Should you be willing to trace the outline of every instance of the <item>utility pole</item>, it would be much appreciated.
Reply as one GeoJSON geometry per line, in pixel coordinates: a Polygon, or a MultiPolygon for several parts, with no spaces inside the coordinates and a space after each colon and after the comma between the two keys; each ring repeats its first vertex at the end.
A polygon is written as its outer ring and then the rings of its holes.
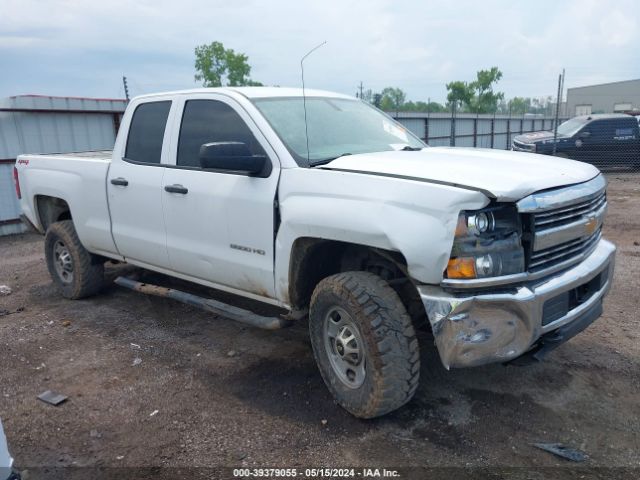
{"type": "Polygon", "coordinates": [[[363,99],[363,82],[361,81],[359,85],[359,98],[362,99],[363,99]]]}
{"type": "Polygon", "coordinates": [[[127,80],[126,76],[123,76],[122,79],[124,88],[125,96],[127,103],[128,103],[130,99],[129,94],[127,80]]]}
{"type": "Polygon", "coordinates": [[[457,103],[457,99],[452,102],[451,109],[450,134],[450,146],[453,147],[455,146],[456,138],[456,123],[455,119],[457,103]]]}
{"type": "MultiPolygon", "coordinates": [[[[562,104],[562,99],[564,95],[564,91],[565,75],[565,70],[563,67],[562,74],[562,78],[560,92],[560,104],[562,104]]],[[[563,115],[567,113],[563,111],[563,115]]]]}
{"type": "Polygon", "coordinates": [[[563,77],[562,73],[558,79],[558,88],[556,106],[554,125],[554,138],[552,155],[556,156],[557,146],[557,138],[558,120],[559,116],[560,100],[563,77]]]}

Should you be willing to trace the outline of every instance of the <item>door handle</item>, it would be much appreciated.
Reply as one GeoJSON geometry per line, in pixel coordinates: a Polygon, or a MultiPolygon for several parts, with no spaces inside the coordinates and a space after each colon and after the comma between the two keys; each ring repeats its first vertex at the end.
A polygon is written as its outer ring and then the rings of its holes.
{"type": "Polygon", "coordinates": [[[119,186],[124,186],[124,187],[128,186],[128,182],[125,178],[119,177],[111,179],[111,184],[119,186]]]}
{"type": "Polygon", "coordinates": [[[164,190],[170,193],[186,194],[188,193],[188,189],[183,186],[179,184],[176,184],[172,185],[168,185],[164,187],[164,190]]]}

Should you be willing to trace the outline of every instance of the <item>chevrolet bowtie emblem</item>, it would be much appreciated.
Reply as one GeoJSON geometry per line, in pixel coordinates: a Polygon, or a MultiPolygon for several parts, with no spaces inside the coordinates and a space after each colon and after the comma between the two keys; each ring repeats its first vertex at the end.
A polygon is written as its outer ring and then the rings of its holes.
{"type": "Polygon", "coordinates": [[[596,230],[598,226],[598,221],[596,217],[594,216],[590,216],[585,224],[585,228],[586,232],[590,235],[594,233],[596,230]]]}

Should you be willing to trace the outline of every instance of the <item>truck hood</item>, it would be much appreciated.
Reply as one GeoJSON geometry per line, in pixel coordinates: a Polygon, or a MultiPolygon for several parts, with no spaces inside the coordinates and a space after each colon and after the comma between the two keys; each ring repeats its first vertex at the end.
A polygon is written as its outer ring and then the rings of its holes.
{"type": "MultiPolygon", "coordinates": [[[[534,143],[546,140],[553,140],[554,136],[553,132],[547,131],[540,131],[536,132],[532,132],[519,135],[515,136],[514,140],[524,143],[534,143]]],[[[560,134],[558,137],[562,137],[560,134]]]]}
{"type": "Polygon", "coordinates": [[[321,168],[350,172],[386,176],[455,186],[480,191],[500,201],[515,201],[537,191],[588,181],[599,174],[599,170],[589,164],[561,158],[528,153],[489,149],[442,147],[432,147],[417,151],[393,151],[351,155],[340,157],[321,168]]]}

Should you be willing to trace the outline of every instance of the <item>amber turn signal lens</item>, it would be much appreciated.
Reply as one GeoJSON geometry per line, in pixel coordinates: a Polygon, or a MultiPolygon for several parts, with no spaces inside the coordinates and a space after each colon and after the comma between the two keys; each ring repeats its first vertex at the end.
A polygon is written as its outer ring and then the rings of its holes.
{"type": "Polygon", "coordinates": [[[463,237],[467,236],[468,232],[466,217],[464,213],[461,213],[458,218],[458,219],[455,232],[455,237],[463,237]]]}
{"type": "Polygon", "coordinates": [[[447,270],[447,277],[451,279],[465,279],[476,278],[475,261],[473,257],[460,257],[456,258],[453,258],[448,261],[447,270]]]}

